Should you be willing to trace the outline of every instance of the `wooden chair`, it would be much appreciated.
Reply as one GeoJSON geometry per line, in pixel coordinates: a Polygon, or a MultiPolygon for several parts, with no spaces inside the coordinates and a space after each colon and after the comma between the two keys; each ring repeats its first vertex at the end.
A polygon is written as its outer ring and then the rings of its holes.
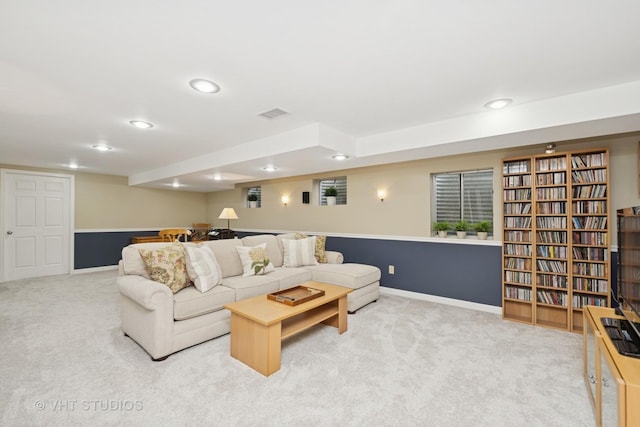
{"type": "Polygon", "coordinates": [[[205,223],[194,223],[192,226],[192,233],[191,240],[196,242],[208,240],[208,234],[211,229],[211,224],[205,223]]]}
{"type": "Polygon", "coordinates": [[[162,241],[169,242],[180,241],[181,237],[183,242],[187,242],[189,231],[184,228],[177,228],[175,229],[164,229],[159,231],[159,235],[162,239],[162,241]]]}

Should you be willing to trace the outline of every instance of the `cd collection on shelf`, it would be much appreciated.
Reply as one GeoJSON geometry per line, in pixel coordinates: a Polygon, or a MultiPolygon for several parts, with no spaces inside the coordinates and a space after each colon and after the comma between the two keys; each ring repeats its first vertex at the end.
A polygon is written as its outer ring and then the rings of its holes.
{"type": "Polygon", "coordinates": [[[609,186],[608,149],[597,149],[510,158],[503,160],[503,318],[512,320],[579,332],[583,330],[582,308],[586,305],[610,306],[609,207],[609,186]]]}

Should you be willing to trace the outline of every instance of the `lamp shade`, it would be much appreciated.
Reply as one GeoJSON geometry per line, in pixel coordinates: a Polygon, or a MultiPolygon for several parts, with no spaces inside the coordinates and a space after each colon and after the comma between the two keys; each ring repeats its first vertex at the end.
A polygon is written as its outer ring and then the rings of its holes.
{"type": "Polygon", "coordinates": [[[224,208],[218,218],[221,219],[229,219],[227,220],[234,219],[238,219],[238,217],[236,213],[233,208],[224,208]]]}

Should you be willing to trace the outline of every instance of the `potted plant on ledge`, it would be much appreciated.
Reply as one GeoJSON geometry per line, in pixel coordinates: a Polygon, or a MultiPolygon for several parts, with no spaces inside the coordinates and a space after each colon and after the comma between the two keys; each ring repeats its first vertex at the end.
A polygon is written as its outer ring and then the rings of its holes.
{"type": "Polygon", "coordinates": [[[336,203],[336,199],[338,192],[337,188],[334,186],[332,186],[325,189],[324,193],[327,203],[327,205],[335,205],[336,203]]]}
{"type": "Polygon", "coordinates": [[[468,222],[464,220],[459,220],[461,221],[456,222],[454,226],[458,238],[462,239],[466,238],[466,234],[469,229],[469,224],[468,222]]]}
{"type": "Polygon", "coordinates": [[[437,232],[439,237],[446,238],[447,236],[448,231],[450,228],[450,224],[446,221],[440,221],[442,222],[437,222],[433,224],[433,230],[437,232]]]}
{"type": "Polygon", "coordinates": [[[257,207],[258,195],[256,194],[248,194],[247,199],[249,203],[249,207],[251,208],[255,208],[257,207]]]}
{"type": "Polygon", "coordinates": [[[473,227],[477,234],[479,240],[486,240],[488,236],[488,232],[491,230],[492,226],[491,222],[487,221],[481,221],[477,223],[473,225],[473,227]]]}

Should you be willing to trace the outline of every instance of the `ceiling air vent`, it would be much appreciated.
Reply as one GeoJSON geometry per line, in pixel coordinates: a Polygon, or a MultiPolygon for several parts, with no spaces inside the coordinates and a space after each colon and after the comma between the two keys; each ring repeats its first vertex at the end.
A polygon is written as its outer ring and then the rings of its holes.
{"type": "Polygon", "coordinates": [[[289,113],[279,108],[274,108],[272,109],[259,114],[258,115],[267,119],[274,119],[280,117],[284,115],[288,115],[289,113]]]}

